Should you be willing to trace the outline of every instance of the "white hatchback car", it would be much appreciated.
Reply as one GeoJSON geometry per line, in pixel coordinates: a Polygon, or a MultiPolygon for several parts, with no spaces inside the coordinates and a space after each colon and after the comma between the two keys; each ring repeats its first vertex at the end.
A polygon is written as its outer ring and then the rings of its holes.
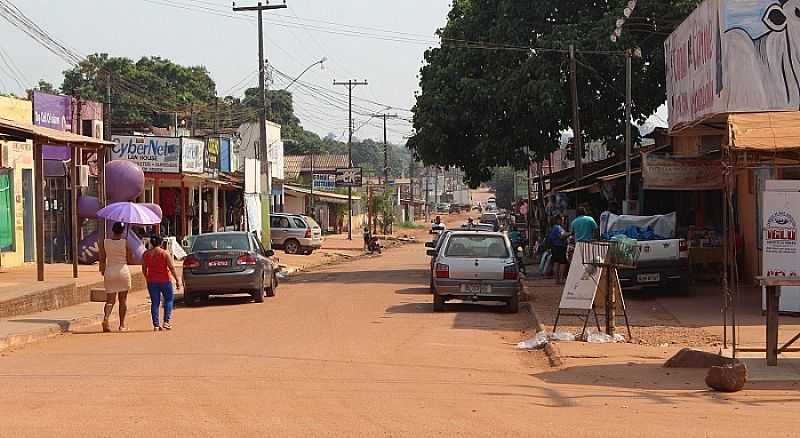
{"type": "Polygon", "coordinates": [[[457,299],[476,302],[481,301],[502,301],[507,303],[507,310],[513,314],[519,311],[519,295],[522,287],[517,262],[510,242],[504,234],[484,231],[453,231],[447,235],[439,251],[429,249],[428,254],[435,257],[433,277],[434,311],[443,311],[445,302],[452,299],[457,299]]]}

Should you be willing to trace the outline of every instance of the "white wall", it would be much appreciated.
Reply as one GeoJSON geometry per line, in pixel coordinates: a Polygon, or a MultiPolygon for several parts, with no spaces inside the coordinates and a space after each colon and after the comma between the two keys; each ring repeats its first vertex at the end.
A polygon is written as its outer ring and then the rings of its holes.
{"type": "MultiPolygon", "coordinates": [[[[271,176],[275,179],[283,180],[285,176],[284,163],[284,146],[281,137],[281,125],[267,121],[267,142],[269,146],[268,155],[271,165],[271,176]]],[[[260,140],[259,126],[258,123],[248,123],[240,126],[238,132],[241,138],[241,143],[239,151],[239,163],[244,163],[245,158],[255,158],[255,152],[258,147],[260,140]]]]}

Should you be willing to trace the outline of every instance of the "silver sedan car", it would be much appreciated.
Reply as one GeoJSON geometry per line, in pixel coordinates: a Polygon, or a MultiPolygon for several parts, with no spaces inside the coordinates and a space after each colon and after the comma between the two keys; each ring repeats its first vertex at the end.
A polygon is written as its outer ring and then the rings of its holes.
{"type": "Polygon", "coordinates": [[[211,295],[222,295],[248,293],[259,303],[264,301],[264,296],[274,296],[278,285],[275,267],[269,257],[274,255],[273,251],[265,249],[253,234],[245,232],[222,232],[197,235],[191,246],[191,253],[183,260],[184,301],[187,306],[194,306],[198,298],[206,298],[211,295]]]}
{"type": "Polygon", "coordinates": [[[454,231],[447,235],[439,251],[429,249],[428,254],[435,257],[433,275],[434,311],[443,311],[445,302],[452,299],[477,302],[482,301],[501,301],[507,303],[507,310],[513,314],[519,311],[519,295],[522,288],[517,262],[508,238],[501,233],[478,231],[454,231]]]}

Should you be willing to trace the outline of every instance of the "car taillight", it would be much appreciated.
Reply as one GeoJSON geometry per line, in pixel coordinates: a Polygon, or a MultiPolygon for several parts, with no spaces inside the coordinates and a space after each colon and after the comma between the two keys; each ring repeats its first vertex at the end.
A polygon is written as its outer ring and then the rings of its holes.
{"type": "Polygon", "coordinates": [[[519,278],[519,273],[518,269],[516,265],[510,265],[504,267],[504,280],[518,280],[519,278]]]}
{"type": "Polygon", "coordinates": [[[257,264],[257,260],[254,256],[248,255],[242,255],[237,258],[236,263],[238,265],[255,265],[257,264]]]}
{"type": "Polygon", "coordinates": [[[189,256],[184,259],[183,264],[183,268],[186,269],[193,269],[198,268],[200,267],[200,263],[198,259],[193,256],[189,256]]]}
{"type": "Polygon", "coordinates": [[[683,253],[684,252],[688,252],[689,250],[689,248],[688,241],[684,240],[680,240],[679,245],[679,252],[683,253]]]}
{"type": "Polygon", "coordinates": [[[449,266],[445,264],[438,263],[435,267],[435,277],[438,278],[449,278],[449,266]]]}
{"type": "Polygon", "coordinates": [[[311,228],[307,228],[304,236],[306,239],[311,238],[312,238],[312,230],[311,228]]]}

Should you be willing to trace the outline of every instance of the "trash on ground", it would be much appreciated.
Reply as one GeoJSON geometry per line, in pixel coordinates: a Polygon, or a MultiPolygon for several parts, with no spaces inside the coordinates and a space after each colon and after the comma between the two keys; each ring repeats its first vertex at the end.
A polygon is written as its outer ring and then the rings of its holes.
{"type": "Polygon", "coordinates": [[[517,349],[524,349],[528,350],[532,349],[536,349],[544,347],[549,341],[548,337],[546,333],[542,331],[537,333],[534,337],[528,340],[519,342],[517,345],[517,349]]]}
{"type": "Polygon", "coordinates": [[[572,333],[563,331],[558,331],[560,332],[555,332],[549,335],[551,340],[560,341],[573,341],[577,339],[576,335],[572,333]]]}
{"type": "Polygon", "coordinates": [[[277,273],[276,271],[276,277],[280,280],[284,280],[288,278],[288,274],[282,271],[278,271],[277,273]]]}
{"type": "Polygon", "coordinates": [[[589,343],[623,343],[627,341],[624,336],[616,333],[613,337],[607,334],[603,333],[595,332],[590,330],[585,333],[585,341],[589,343]]]}

